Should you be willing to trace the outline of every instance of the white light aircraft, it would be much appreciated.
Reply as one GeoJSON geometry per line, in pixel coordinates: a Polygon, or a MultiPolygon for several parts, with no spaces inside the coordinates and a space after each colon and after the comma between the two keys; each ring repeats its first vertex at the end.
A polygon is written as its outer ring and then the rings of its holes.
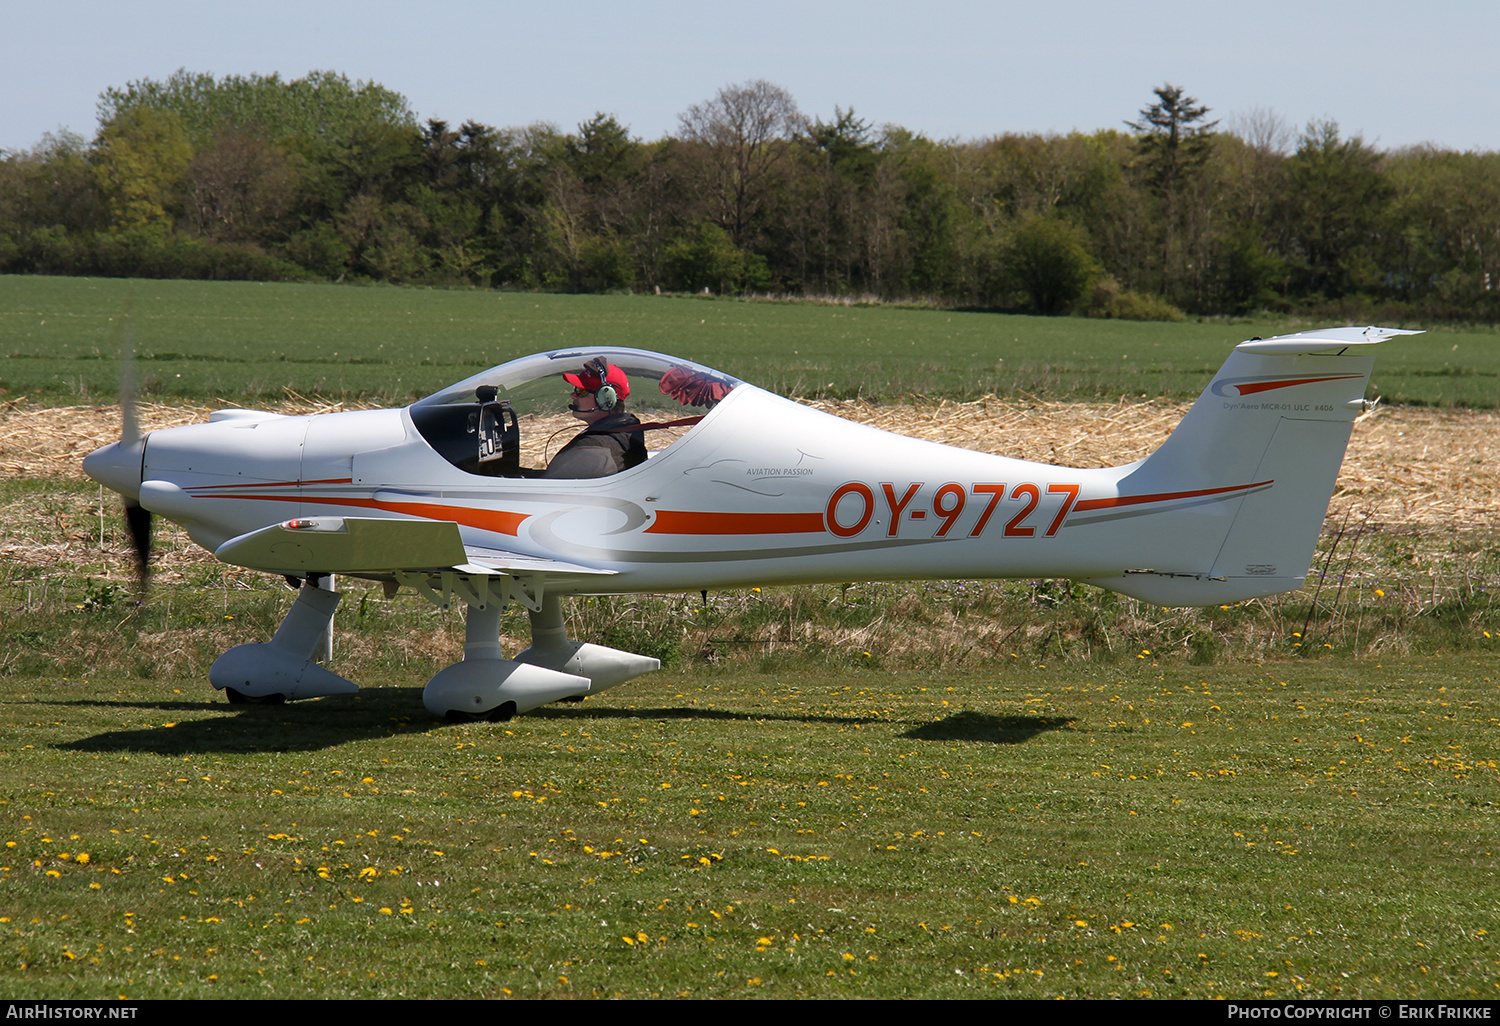
{"type": "Polygon", "coordinates": [[[1218,605],[1294,589],[1303,583],[1373,364],[1369,346],[1406,331],[1370,327],[1322,330],[1240,343],[1165,443],[1146,459],[1113,469],[1073,469],[1005,458],[895,435],[813,410],[693,362],[648,352],[603,346],[548,352],[498,365],[404,408],[294,416],[234,409],[213,413],[207,423],[138,434],[128,394],[123,439],[87,456],[86,473],[123,496],[143,569],[149,557],[150,514],[167,517],[224,562],[284,576],[302,587],[272,641],[236,646],[214,662],[209,681],[235,701],[280,701],[354,692],[357,686],[318,663],[340,595],[330,584],[340,573],[383,582],[388,596],[407,586],[445,608],[456,597],[467,604],[464,658],[434,675],[423,691],[427,710],[441,717],[504,719],[557,700],[594,694],[659,667],[658,660],[566,638],[561,602],[566,596],[887,579],[1069,578],[1166,606],[1218,605]],[[522,465],[521,449],[567,413],[567,375],[599,408],[620,404],[644,423],[625,429],[658,451],[623,472],[588,478],[545,477],[522,465]],[[513,600],[530,613],[532,645],[509,659],[499,645],[500,614],[513,600]],[[600,358],[624,374],[624,389],[587,374],[600,358]]]}

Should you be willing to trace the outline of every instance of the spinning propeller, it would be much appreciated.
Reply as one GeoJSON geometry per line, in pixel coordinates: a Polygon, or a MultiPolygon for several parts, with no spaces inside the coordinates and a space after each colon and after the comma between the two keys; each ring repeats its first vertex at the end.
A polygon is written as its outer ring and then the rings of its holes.
{"type": "Polygon", "coordinates": [[[137,573],[142,599],[149,584],[153,514],[141,505],[139,497],[145,442],[140,433],[136,399],[132,329],[130,321],[130,299],[122,310],[123,332],[121,346],[120,392],[122,427],[120,441],[91,453],[84,461],[84,470],[88,475],[122,496],[124,517],[135,555],[137,573]]]}
{"type": "MultiPolygon", "coordinates": [[[[143,459],[144,443],[140,437],[133,364],[133,341],[130,323],[126,320],[121,368],[122,447],[136,451],[143,459]]],[[[125,495],[123,499],[123,513],[135,553],[137,574],[143,598],[149,584],[153,514],[139,503],[139,499],[125,495]]]]}

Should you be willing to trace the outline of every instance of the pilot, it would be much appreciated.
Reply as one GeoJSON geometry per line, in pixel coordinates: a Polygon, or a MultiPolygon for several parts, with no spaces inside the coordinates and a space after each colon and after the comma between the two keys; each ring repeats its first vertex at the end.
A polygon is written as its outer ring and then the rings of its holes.
{"type": "Polygon", "coordinates": [[[573,388],[569,409],[573,417],[587,424],[550,462],[542,476],[548,478],[588,478],[608,476],[646,462],[647,452],[639,420],[623,408],[630,392],[628,378],[620,368],[596,356],[579,373],[565,373],[562,378],[573,388]]]}

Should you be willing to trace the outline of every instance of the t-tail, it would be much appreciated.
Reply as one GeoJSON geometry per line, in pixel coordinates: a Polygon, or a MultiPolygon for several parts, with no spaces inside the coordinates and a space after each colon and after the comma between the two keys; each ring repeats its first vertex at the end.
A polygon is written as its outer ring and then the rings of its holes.
{"type": "Polygon", "coordinates": [[[1306,577],[1355,419],[1366,407],[1364,396],[1374,362],[1369,346],[1410,330],[1350,326],[1240,343],[1162,447],[1141,462],[1121,468],[1117,498],[1098,504],[1097,512],[1069,518],[1069,523],[1140,517],[1142,564],[1120,575],[1088,579],[1090,583],[1165,606],[1220,604],[1297,589],[1306,577]]]}

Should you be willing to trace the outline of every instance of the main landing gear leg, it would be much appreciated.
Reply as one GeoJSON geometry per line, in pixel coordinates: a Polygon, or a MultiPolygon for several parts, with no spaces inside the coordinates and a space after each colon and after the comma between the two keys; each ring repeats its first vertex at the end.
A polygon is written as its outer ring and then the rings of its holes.
{"type": "Polygon", "coordinates": [[[483,603],[470,601],[466,615],[464,659],[439,671],[424,688],[423,703],[430,713],[449,720],[509,720],[512,716],[571,695],[582,695],[590,690],[590,681],[583,676],[503,658],[498,638],[500,619],[507,600],[488,595],[483,603]]]}
{"type": "Polygon", "coordinates": [[[435,716],[448,719],[506,719],[548,703],[593,694],[661,667],[659,660],[602,646],[571,641],[566,636],[560,597],[546,593],[543,581],[498,574],[482,575],[447,572],[402,575],[399,582],[411,585],[435,604],[446,609],[454,596],[468,603],[464,660],[443,669],[428,682],[423,693],[424,706],[435,716]],[[504,658],[498,641],[501,613],[513,598],[529,610],[533,644],[513,659],[504,658]]]}
{"type": "Polygon", "coordinates": [[[661,664],[658,659],[597,645],[572,641],[567,639],[560,598],[555,595],[544,595],[538,610],[529,611],[532,633],[532,645],[516,657],[518,661],[586,677],[592,682],[588,694],[595,694],[646,673],[658,670],[661,664]]]}

